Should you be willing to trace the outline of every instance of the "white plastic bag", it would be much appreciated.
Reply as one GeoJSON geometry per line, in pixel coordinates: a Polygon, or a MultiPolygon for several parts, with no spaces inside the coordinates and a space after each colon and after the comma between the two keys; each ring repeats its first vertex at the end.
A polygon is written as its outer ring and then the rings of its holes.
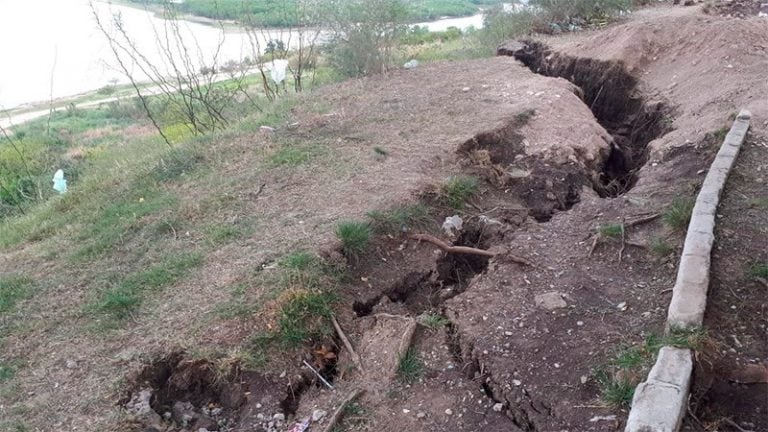
{"type": "Polygon", "coordinates": [[[286,75],[286,70],[288,66],[289,62],[283,59],[275,59],[270,64],[270,75],[273,81],[278,84],[282,83],[285,79],[286,75]]]}
{"type": "Polygon", "coordinates": [[[62,169],[58,169],[53,178],[53,189],[62,194],[67,192],[67,182],[64,177],[64,173],[62,169]]]}

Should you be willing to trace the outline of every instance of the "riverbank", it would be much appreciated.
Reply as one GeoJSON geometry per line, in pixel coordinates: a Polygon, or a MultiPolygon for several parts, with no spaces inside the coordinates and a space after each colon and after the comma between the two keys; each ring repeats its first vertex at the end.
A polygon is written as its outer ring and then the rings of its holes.
{"type": "MultiPolygon", "coordinates": [[[[445,19],[465,17],[481,14],[485,8],[504,3],[504,0],[421,0],[407,3],[410,7],[408,20],[414,24],[445,19]]],[[[242,3],[221,5],[209,2],[187,1],[175,5],[177,11],[182,13],[182,19],[207,25],[213,25],[238,26],[237,22],[245,7],[242,3]]],[[[251,13],[251,19],[267,28],[278,28],[298,25],[299,23],[291,20],[292,13],[285,11],[290,5],[265,2],[264,6],[259,6],[253,1],[255,13],[251,13]]],[[[118,0],[113,3],[150,10],[161,17],[165,12],[163,4],[165,0],[118,0]]]]}

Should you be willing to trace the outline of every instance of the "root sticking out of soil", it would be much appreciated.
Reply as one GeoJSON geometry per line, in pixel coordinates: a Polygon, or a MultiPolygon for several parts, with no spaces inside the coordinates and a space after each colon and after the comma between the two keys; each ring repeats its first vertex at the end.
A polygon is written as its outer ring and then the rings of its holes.
{"type": "Polygon", "coordinates": [[[575,57],[553,52],[549,47],[540,42],[527,40],[502,47],[497,51],[499,55],[513,56],[534,72],[545,76],[565,78],[580,88],[582,101],[590,108],[597,120],[613,136],[613,142],[600,173],[592,181],[594,190],[602,197],[614,197],[622,195],[634,187],[638,171],[648,161],[648,143],[669,131],[668,110],[663,102],[649,102],[638,92],[638,79],[630,74],[622,62],[575,57]]]}
{"type": "MultiPolygon", "coordinates": [[[[358,317],[367,316],[374,312],[375,307],[386,297],[389,301],[402,304],[414,315],[418,315],[425,311],[437,309],[442,302],[464,292],[474,276],[483,272],[487,268],[490,258],[478,255],[455,253],[443,253],[436,261],[436,271],[413,271],[406,273],[404,277],[380,295],[364,301],[354,301],[353,310],[358,317]]],[[[485,249],[490,246],[488,237],[481,227],[467,226],[463,232],[452,245],[455,246],[467,246],[480,249],[485,249]]]]}

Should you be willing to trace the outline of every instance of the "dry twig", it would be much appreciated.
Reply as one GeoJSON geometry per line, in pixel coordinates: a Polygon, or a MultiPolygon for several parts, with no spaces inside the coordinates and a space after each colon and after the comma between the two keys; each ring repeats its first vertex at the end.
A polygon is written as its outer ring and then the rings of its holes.
{"type": "Polygon", "coordinates": [[[345,347],[350,354],[355,365],[362,374],[363,372],[362,362],[360,356],[356,352],[352,346],[349,340],[341,328],[334,316],[332,315],[331,320],[334,327],[342,341],[345,347]]]}

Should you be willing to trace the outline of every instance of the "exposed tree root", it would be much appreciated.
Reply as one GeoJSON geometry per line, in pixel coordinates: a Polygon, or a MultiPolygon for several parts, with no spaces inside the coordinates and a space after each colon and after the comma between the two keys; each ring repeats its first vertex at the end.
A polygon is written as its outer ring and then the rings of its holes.
{"type": "Polygon", "coordinates": [[[459,253],[476,255],[490,257],[495,257],[497,254],[493,252],[481,249],[464,246],[452,246],[433,236],[428,234],[412,234],[409,238],[420,241],[426,241],[433,244],[442,250],[447,253],[459,253]]]}
{"type": "Polygon", "coordinates": [[[332,316],[331,319],[333,325],[335,329],[342,341],[345,347],[350,354],[355,365],[360,372],[363,373],[363,368],[361,359],[352,346],[349,340],[341,328],[337,321],[335,317],[332,316]]]}

